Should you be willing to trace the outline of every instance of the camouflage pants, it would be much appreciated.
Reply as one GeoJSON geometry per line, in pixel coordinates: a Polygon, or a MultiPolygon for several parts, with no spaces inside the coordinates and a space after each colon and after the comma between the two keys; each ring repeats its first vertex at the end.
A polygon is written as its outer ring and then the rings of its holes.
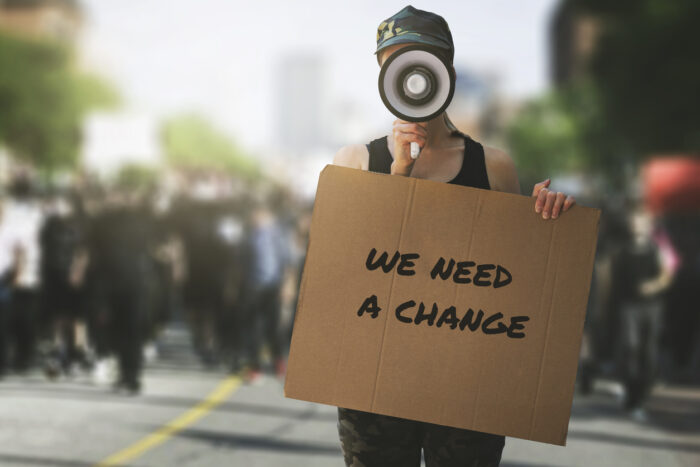
{"type": "Polygon", "coordinates": [[[490,467],[499,465],[505,441],[505,437],[490,434],[358,411],[344,408],[338,408],[338,428],[343,452],[346,465],[354,467],[420,467],[422,447],[427,467],[490,467]]]}

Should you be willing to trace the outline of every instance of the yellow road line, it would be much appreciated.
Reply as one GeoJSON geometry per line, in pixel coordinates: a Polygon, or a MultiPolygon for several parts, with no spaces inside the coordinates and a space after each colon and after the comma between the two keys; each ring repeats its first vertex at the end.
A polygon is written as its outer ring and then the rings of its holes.
{"type": "Polygon", "coordinates": [[[206,398],[190,409],[165,425],[124,449],[111,455],[94,466],[97,467],[106,467],[117,466],[133,460],[149,450],[165,442],[169,438],[189,425],[199,420],[215,407],[225,401],[231,393],[235,391],[241,384],[241,378],[231,376],[222,381],[206,398]]]}

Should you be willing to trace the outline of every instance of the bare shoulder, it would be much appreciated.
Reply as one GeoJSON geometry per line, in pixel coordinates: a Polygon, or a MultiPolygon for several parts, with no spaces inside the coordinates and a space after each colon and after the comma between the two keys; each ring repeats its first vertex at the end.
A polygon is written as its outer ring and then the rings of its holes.
{"type": "Polygon", "coordinates": [[[512,158],[505,152],[499,149],[484,145],[485,162],[490,185],[492,190],[520,194],[520,187],[516,167],[512,158]]]}
{"type": "Polygon", "coordinates": [[[333,159],[333,164],[340,166],[364,170],[368,170],[369,157],[369,153],[366,146],[363,144],[354,144],[352,145],[347,145],[340,148],[335,155],[333,159]]]}

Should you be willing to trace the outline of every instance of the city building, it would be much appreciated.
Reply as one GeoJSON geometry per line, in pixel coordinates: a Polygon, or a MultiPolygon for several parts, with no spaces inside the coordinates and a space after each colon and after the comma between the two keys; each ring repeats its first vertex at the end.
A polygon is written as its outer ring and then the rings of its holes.
{"type": "Polygon", "coordinates": [[[54,40],[63,42],[74,43],[83,26],[83,17],[81,8],[77,0],[0,0],[0,31],[28,37],[54,40]]]}
{"type": "Polygon", "coordinates": [[[326,62],[322,56],[314,53],[300,53],[291,54],[284,57],[278,66],[275,80],[276,92],[275,100],[276,132],[276,140],[282,151],[302,155],[306,152],[318,148],[326,143],[327,101],[326,83],[326,62]]]}
{"type": "Polygon", "coordinates": [[[561,85],[581,76],[585,73],[590,58],[594,50],[600,30],[599,20],[577,8],[571,1],[564,0],[558,6],[552,15],[549,38],[550,58],[550,78],[553,84],[561,85]]]}

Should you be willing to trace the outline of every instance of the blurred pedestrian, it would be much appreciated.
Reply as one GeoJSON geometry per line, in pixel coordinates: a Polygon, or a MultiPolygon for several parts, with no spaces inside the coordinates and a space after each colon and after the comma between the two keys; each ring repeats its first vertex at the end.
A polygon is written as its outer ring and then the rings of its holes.
{"type": "Polygon", "coordinates": [[[88,237],[89,261],[87,276],[90,289],[90,309],[93,334],[96,338],[98,352],[103,357],[113,353],[117,355],[119,374],[114,388],[123,389],[136,394],[141,388],[141,374],[143,362],[143,348],[146,337],[149,333],[151,286],[155,275],[151,251],[152,241],[154,237],[152,218],[148,209],[133,202],[119,200],[105,208],[92,222],[88,237]]]}
{"type": "Polygon", "coordinates": [[[82,275],[85,255],[83,227],[68,201],[60,196],[51,201],[49,211],[40,233],[40,242],[42,250],[41,267],[42,286],[41,297],[42,316],[48,325],[53,342],[45,363],[45,371],[49,377],[55,377],[60,372],[69,373],[74,362],[87,366],[85,342],[78,343],[78,333],[83,337],[84,307],[82,301],[82,275]]]}
{"type": "Polygon", "coordinates": [[[179,202],[172,215],[173,228],[180,236],[184,248],[184,264],[183,301],[187,312],[195,350],[205,365],[212,365],[218,362],[222,348],[231,346],[229,342],[232,331],[231,300],[239,288],[236,284],[239,278],[236,262],[237,251],[243,235],[243,224],[237,211],[237,206],[228,199],[220,199],[213,193],[204,197],[197,197],[179,202]]]}
{"type": "Polygon", "coordinates": [[[663,343],[669,351],[676,374],[681,380],[698,382],[700,365],[700,277],[700,215],[692,213],[669,213],[659,222],[659,230],[664,233],[667,239],[667,248],[674,258],[673,276],[665,297],[663,343]]]}
{"type": "Polygon", "coordinates": [[[263,349],[267,349],[277,373],[284,373],[284,362],[283,355],[286,337],[280,328],[280,299],[281,287],[285,272],[290,262],[289,239],[273,212],[262,202],[252,213],[252,224],[248,241],[248,249],[250,270],[247,281],[245,305],[242,310],[243,314],[239,328],[240,348],[238,366],[245,369],[247,378],[253,380],[261,374],[261,356],[263,349]]]}
{"type": "Polygon", "coordinates": [[[288,327],[286,331],[286,336],[287,353],[290,344],[299,296],[304,267],[308,245],[311,220],[312,205],[302,208],[296,221],[294,232],[294,241],[292,249],[292,262],[295,266],[294,280],[295,292],[291,304],[291,314],[288,327]]]}
{"type": "Polygon", "coordinates": [[[4,313],[4,336],[10,346],[9,351],[13,359],[13,366],[18,371],[26,371],[32,362],[35,354],[37,331],[39,325],[38,304],[38,291],[40,283],[39,268],[41,253],[39,242],[39,232],[43,217],[39,204],[32,191],[32,184],[28,175],[22,173],[11,182],[10,197],[4,204],[0,234],[0,249],[2,249],[2,273],[6,279],[5,288],[5,296],[7,307],[4,313]]]}
{"type": "Polygon", "coordinates": [[[5,224],[7,207],[7,200],[3,199],[0,205],[0,378],[4,375],[7,369],[8,361],[8,353],[11,333],[9,328],[10,324],[10,309],[12,285],[15,279],[15,273],[12,242],[5,224]]]}

